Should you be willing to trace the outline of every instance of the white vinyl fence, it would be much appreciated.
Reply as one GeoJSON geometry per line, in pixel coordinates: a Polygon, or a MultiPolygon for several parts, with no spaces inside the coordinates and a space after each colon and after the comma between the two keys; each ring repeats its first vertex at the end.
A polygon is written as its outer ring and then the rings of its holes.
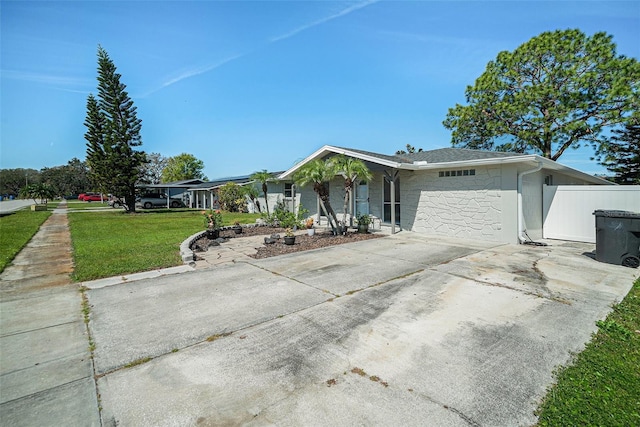
{"type": "Polygon", "coordinates": [[[574,185],[550,186],[544,185],[543,190],[543,238],[595,243],[596,239],[595,226],[595,217],[592,213],[596,210],[619,210],[635,212],[640,212],[640,186],[610,186],[606,185],[598,186],[574,185]]]}

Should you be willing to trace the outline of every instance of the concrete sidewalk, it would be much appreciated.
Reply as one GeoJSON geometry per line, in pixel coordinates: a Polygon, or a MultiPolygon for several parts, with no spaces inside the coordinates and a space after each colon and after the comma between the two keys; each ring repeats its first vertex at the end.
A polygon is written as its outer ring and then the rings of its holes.
{"type": "Polygon", "coordinates": [[[0,425],[13,426],[100,426],[98,404],[88,337],[82,314],[82,297],[77,284],[72,284],[69,274],[73,271],[70,239],[64,201],[48,219],[28,244],[0,276],[0,425]]]}

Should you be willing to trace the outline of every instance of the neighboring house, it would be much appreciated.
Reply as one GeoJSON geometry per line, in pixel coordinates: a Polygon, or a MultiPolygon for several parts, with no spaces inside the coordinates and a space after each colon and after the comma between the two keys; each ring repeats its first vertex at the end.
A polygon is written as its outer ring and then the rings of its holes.
{"type": "MultiPolygon", "coordinates": [[[[297,170],[309,161],[341,154],[363,160],[374,175],[370,182],[358,182],[347,213],[368,213],[391,227],[423,233],[513,243],[525,240],[525,232],[533,240],[543,238],[543,185],[612,185],[608,181],[587,174],[542,157],[535,155],[451,148],[446,148],[401,155],[384,155],[360,150],[330,146],[324,146],[296,165],[278,176],[280,189],[269,187],[272,197],[280,197],[291,206],[303,205],[313,215],[318,215],[319,207],[313,188],[295,188],[291,180],[297,170]]],[[[338,176],[328,184],[331,204],[340,220],[342,216],[344,193],[344,179],[338,176]]]]}
{"type": "MultiPolygon", "coordinates": [[[[264,199],[261,190],[260,184],[255,182],[251,179],[250,175],[224,178],[218,179],[214,181],[202,182],[196,185],[191,186],[188,190],[190,195],[191,204],[189,206],[194,208],[219,209],[218,194],[218,189],[228,183],[234,183],[240,186],[252,185],[256,187],[259,193],[258,200],[264,212],[264,199]]],[[[269,208],[272,210],[276,203],[283,199],[285,191],[284,184],[275,181],[268,183],[268,194],[269,208]]],[[[247,203],[248,211],[252,213],[258,210],[248,198],[247,203]]],[[[282,171],[272,173],[274,177],[282,173],[282,171]]]]}
{"type": "Polygon", "coordinates": [[[142,184],[138,186],[142,194],[148,193],[165,194],[169,196],[169,198],[179,198],[184,202],[186,206],[191,206],[190,194],[189,189],[194,186],[200,185],[204,182],[199,179],[191,179],[189,180],[177,181],[168,183],[154,184],[142,184]]]}

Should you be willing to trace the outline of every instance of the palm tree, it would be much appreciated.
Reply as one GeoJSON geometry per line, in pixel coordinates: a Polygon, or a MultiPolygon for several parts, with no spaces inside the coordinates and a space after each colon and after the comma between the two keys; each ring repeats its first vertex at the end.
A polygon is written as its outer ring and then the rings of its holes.
{"type": "Polygon", "coordinates": [[[342,224],[346,224],[346,217],[350,199],[354,186],[358,179],[361,180],[368,181],[372,179],[372,175],[366,165],[362,160],[342,155],[337,155],[329,160],[332,165],[332,169],[345,178],[344,185],[345,192],[344,201],[343,217],[342,224]]]}
{"type": "Polygon", "coordinates": [[[325,182],[330,181],[335,175],[335,171],[332,165],[329,161],[324,161],[317,159],[302,166],[295,174],[293,178],[297,185],[302,187],[311,184],[314,190],[317,194],[320,200],[320,204],[332,228],[334,235],[338,233],[337,227],[338,221],[335,213],[331,206],[329,199],[329,194],[328,190],[325,186],[325,182]]]}
{"type": "Polygon", "coordinates": [[[266,169],[259,172],[253,173],[250,178],[255,181],[260,183],[264,197],[267,216],[270,216],[269,212],[267,196],[268,189],[267,182],[273,180],[273,176],[266,169]]]}

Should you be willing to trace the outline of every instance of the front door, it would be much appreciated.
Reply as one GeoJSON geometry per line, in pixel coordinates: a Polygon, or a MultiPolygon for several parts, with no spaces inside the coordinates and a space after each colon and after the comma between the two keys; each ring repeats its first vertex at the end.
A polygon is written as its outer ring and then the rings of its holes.
{"type": "Polygon", "coordinates": [[[363,214],[369,214],[369,196],[368,183],[364,181],[360,181],[356,187],[355,206],[355,215],[356,217],[363,214]]]}

